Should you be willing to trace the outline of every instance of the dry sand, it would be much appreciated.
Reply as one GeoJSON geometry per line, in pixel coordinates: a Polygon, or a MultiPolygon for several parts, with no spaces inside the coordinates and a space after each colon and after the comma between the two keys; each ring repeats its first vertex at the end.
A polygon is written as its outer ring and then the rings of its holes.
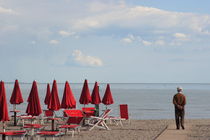
{"type": "MultiPolygon", "coordinates": [[[[166,130],[167,126],[170,125],[175,128],[175,124],[174,120],[133,120],[132,119],[131,124],[126,123],[125,122],[124,127],[114,125],[114,123],[108,126],[112,129],[110,130],[101,130],[97,128],[90,131],[84,129],[83,128],[79,134],[75,134],[75,138],[71,138],[71,134],[62,138],[64,140],[72,139],[75,140],[153,140],[157,138],[160,135],[166,130]]],[[[186,120],[186,126],[190,123],[191,127],[188,134],[187,135],[187,139],[192,140],[209,140],[210,138],[210,119],[202,119],[198,120],[186,120]]],[[[9,122],[7,129],[11,130],[16,129],[20,129],[20,126],[16,127],[13,127],[9,125],[13,122],[9,122]]],[[[1,124],[1,128],[2,130],[2,126],[1,124]]],[[[49,138],[47,139],[51,139],[53,138],[49,138]]],[[[180,130],[175,130],[178,131],[180,130]]]]}

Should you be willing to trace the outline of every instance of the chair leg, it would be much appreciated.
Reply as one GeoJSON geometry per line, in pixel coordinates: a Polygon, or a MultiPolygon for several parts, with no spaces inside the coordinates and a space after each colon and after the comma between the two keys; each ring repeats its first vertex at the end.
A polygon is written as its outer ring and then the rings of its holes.
{"type": "Polygon", "coordinates": [[[74,130],[72,130],[72,139],[74,136],[74,130]]]}

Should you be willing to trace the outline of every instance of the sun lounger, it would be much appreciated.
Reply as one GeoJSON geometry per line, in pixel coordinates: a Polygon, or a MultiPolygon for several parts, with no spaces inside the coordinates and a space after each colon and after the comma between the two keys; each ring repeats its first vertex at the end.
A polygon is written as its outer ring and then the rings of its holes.
{"type": "Polygon", "coordinates": [[[9,131],[5,132],[0,132],[1,135],[2,133],[3,137],[1,138],[6,140],[8,138],[6,137],[11,137],[12,139],[18,137],[22,139],[20,140],[23,140],[27,133],[25,132],[27,131],[9,131]]]}
{"type": "Polygon", "coordinates": [[[96,111],[95,107],[83,107],[82,110],[85,116],[86,117],[95,116],[95,111],[96,111]]]}
{"type": "Polygon", "coordinates": [[[114,122],[116,125],[120,124],[123,128],[123,124],[122,121],[128,120],[129,124],[130,123],[128,109],[128,105],[126,104],[120,104],[119,107],[119,112],[120,116],[115,117],[117,116],[110,116],[106,118],[110,120],[110,122],[114,122]]]}
{"type": "Polygon", "coordinates": [[[60,131],[39,131],[38,133],[37,131],[38,140],[40,140],[40,137],[45,137],[43,138],[47,139],[47,137],[52,138],[54,140],[56,136],[57,137],[61,138],[61,137],[65,134],[60,131]]]}
{"type": "Polygon", "coordinates": [[[82,124],[84,117],[84,116],[81,110],[77,110],[75,109],[73,110],[64,110],[64,114],[69,117],[68,118],[68,119],[66,123],[66,124],[60,126],[59,128],[64,129],[65,129],[65,130],[66,135],[69,131],[70,132],[72,133],[72,137],[74,137],[74,133],[77,132],[79,133],[80,132],[80,128],[82,124]]]}
{"type": "Polygon", "coordinates": [[[88,125],[92,127],[88,130],[90,131],[94,129],[96,127],[102,129],[110,130],[110,129],[107,125],[105,121],[109,114],[110,114],[111,110],[112,109],[106,109],[99,117],[91,116],[90,117],[89,122],[88,120],[88,125]]]}

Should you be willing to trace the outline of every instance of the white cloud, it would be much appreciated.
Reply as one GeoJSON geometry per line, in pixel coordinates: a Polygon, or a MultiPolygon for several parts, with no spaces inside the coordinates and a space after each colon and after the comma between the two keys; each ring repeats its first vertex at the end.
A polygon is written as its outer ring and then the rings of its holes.
{"type": "Polygon", "coordinates": [[[122,42],[127,43],[133,43],[136,39],[136,37],[134,35],[130,34],[129,35],[121,40],[122,42]]]}
{"type": "Polygon", "coordinates": [[[183,29],[189,32],[195,32],[203,34],[206,34],[210,32],[209,30],[210,26],[210,15],[202,15],[191,13],[175,12],[163,10],[157,8],[138,6],[134,6],[132,7],[128,5],[124,4],[124,8],[120,8],[122,7],[118,4],[112,6],[112,8],[106,8],[109,7],[104,4],[104,3],[100,6],[103,7],[103,12],[99,12],[98,14],[95,14],[76,19],[75,20],[71,22],[73,29],[80,31],[84,31],[90,29],[96,29],[115,26],[122,28],[125,28],[140,29],[142,32],[151,29],[152,31],[157,30],[164,32],[167,31],[167,32],[175,30],[181,30],[183,29]]]}
{"type": "Polygon", "coordinates": [[[127,43],[132,43],[134,41],[132,39],[128,38],[124,38],[123,37],[122,42],[127,43]]]}
{"type": "Polygon", "coordinates": [[[103,63],[101,59],[96,57],[83,54],[80,50],[74,50],[73,54],[72,54],[74,58],[75,62],[76,62],[81,65],[86,66],[102,66],[103,64],[103,63]]]}
{"type": "Polygon", "coordinates": [[[59,41],[57,40],[50,40],[49,43],[55,45],[59,43],[59,41]]]}
{"type": "Polygon", "coordinates": [[[147,40],[143,40],[141,41],[143,45],[148,46],[152,45],[152,42],[146,41],[147,40]]]}
{"type": "Polygon", "coordinates": [[[14,10],[6,8],[0,6],[0,14],[17,14],[14,10]]]}
{"type": "Polygon", "coordinates": [[[66,37],[67,36],[71,36],[77,34],[74,32],[70,32],[62,30],[61,29],[58,33],[62,36],[66,37]]]}
{"type": "Polygon", "coordinates": [[[187,37],[188,36],[183,33],[175,33],[173,36],[177,39],[186,39],[187,37]]]}

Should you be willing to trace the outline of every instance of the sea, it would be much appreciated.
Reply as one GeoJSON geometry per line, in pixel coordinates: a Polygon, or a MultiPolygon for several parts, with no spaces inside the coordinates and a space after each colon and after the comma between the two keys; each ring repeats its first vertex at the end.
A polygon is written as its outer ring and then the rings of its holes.
{"type": "MultiPolygon", "coordinates": [[[[172,103],[173,96],[176,94],[176,88],[179,86],[183,88],[183,93],[186,95],[187,103],[185,108],[186,110],[185,118],[190,119],[205,119],[210,118],[210,83],[110,83],[111,90],[114,101],[114,104],[106,106],[100,103],[100,110],[107,108],[113,109],[112,115],[119,116],[119,104],[128,104],[129,116],[132,119],[144,120],[169,119],[174,119],[174,106],[172,103]]],[[[20,83],[20,86],[24,100],[24,103],[16,106],[17,110],[21,110],[21,114],[25,114],[26,109],[27,105],[27,99],[29,95],[32,85],[32,83],[20,83]]],[[[77,108],[80,109],[84,106],[79,103],[79,98],[83,87],[83,83],[70,83],[71,88],[75,97],[77,101],[77,108]]],[[[48,108],[44,103],[44,99],[46,95],[47,83],[38,83],[38,89],[40,101],[43,110],[48,108]]],[[[12,92],[15,83],[5,83],[8,106],[9,111],[13,110],[13,106],[9,102],[12,92]]],[[[63,93],[64,89],[64,83],[57,83],[60,101],[62,100],[63,93]]],[[[107,84],[104,83],[99,84],[100,94],[101,98],[103,98],[107,84]]],[[[91,94],[95,83],[89,83],[89,87],[91,94]]],[[[63,110],[61,110],[56,112],[56,115],[61,115],[63,110]]],[[[95,105],[89,104],[85,107],[92,107],[95,105]]]]}

